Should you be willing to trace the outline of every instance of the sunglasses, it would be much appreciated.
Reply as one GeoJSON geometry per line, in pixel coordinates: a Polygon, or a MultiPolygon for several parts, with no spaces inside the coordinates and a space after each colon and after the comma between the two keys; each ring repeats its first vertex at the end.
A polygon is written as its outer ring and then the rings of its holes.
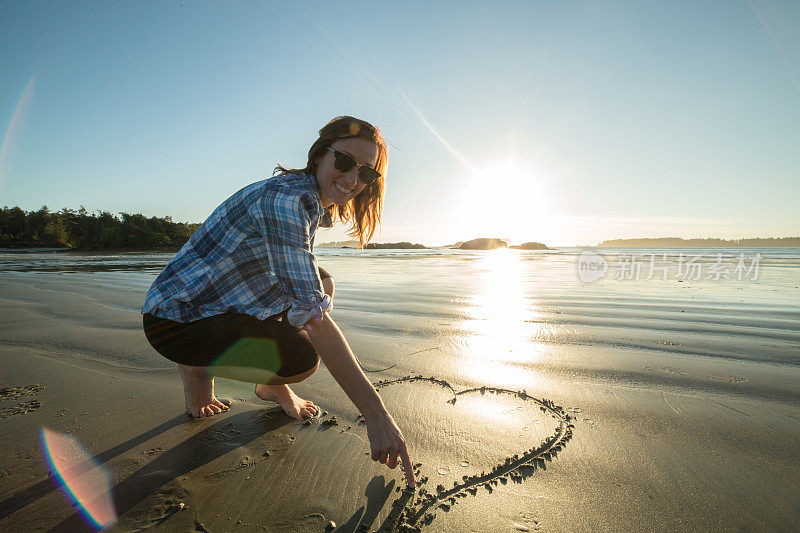
{"type": "Polygon", "coordinates": [[[349,155],[331,148],[327,146],[327,150],[331,151],[334,155],[334,168],[341,172],[348,172],[355,167],[359,167],[357,172],[359,181],[367,185],[371,184],[381,176],[381,173],[374,169],[364,165],[358,165],[356,161],[349,155]]]}

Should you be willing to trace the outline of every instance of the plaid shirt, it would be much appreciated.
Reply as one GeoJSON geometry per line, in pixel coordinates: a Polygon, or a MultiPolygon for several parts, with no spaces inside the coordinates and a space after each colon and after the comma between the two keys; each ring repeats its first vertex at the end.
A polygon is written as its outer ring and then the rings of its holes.
{"type": "Polygon", "coordinates": [[[242,189],[222,203],[196,231],[155,280],[147,294],[142,312],[179,322],[190,322],[222,313],[233,312],[248,314],[262,320],[287,310],[288,322],[300,328],[312,317],[321,319],[322,313],[331,309],[332,301],[323,291],[313,250],[314,235],[319,224],[330,226],[330,220],[320,201],[315,177],[307,174],[287,174],[256,182],[242,189]]]}

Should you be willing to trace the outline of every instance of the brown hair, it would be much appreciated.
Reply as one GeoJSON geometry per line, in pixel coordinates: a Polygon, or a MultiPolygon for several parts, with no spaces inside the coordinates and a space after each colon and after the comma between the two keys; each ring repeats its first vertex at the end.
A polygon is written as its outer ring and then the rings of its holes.
{"type": "Polygon", "coordinates": [[[339,116],[327,123],[319,132],[319,138],[314,142],[309,150],[307,164],[303,169],[286,168],[278,164],[273,173],[279,175],[301,173],[316,175],[316,160],[323,156],[332,143],[339,139],[360,138],[373,142],[379,150],[375,169],[381,173],[380,177],[370,184],[359,194],[343,205],[334,204],[326,208],[333,221],[352,222],[347,234],[358,239],[361,248],[370,240],[381,223],[382,208],[385,191],[385,178],[388,165],[388,152],[387,145],[379,130],[368,122],[349,116],[339,116]]]}

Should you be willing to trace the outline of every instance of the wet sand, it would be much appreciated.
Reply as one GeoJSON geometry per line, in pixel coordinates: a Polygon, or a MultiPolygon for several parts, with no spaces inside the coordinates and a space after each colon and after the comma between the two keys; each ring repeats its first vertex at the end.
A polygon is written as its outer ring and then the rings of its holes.
{"type": "MultiPolygon", "coordinates": [[[[285,416],[276,404],[256,400],[249,385],[218,379],[218,395],[234,400],[230,412],[200,421],[186,418],[177,370],[153,351],[142,334],[138,309],[146,288],[140,279],[117,275],[6,273],[0,279],[0,389],[0,530],[78,531],[91,529],[50,474],[38,439],[41,426],[72,435],[112,473],[114,502],[120,519],[113,531],[323,531],[330,521],[341,531],[379,530],[414,521],[424,531],[797,530],[800,526],[800,366],[762,362],[767,355],[798,361],[797,317],[788,306],[755,315],[738,312],[733,302],[728,307],[732,321],[760,321],[749,335],[720,337],[703,331],[702,320],[685,320],[667,332],[635,322],[649,320],[665,325],[676,319],[665,302],[650,316],[637,313],[637,305],[616,307],[585,296],[544,300],[536,334],[538,359],[509,341],[509,334],[462,335],[465,322],[475,332],[492,321],[459,315],[459,305],[444,311],[423,298],[439,298],[429,290],[399,301],[388,314],[369,314],[380,302],[365,286],[387,284],[379,270],[366,280],[339,275],[334,315],[367,368],[395,367],[369,375],[408,440],[421,484],[415,493],[404,492],[403,474],[369,460],[366,431],[355,409],[324,368],[293,389],[328,412],[306,424],[285,416]],[[614,342],[580,343],[585,335],[614,338],[614,342]],[[587,312],[586,307],[606,305],[602,313],[587,312]],[[498,351],[505,353],[502,365],[491,357],[498,351]]],[[[689,312],[712,323],[714,314],[695,308],[689,312]]],[[[437,290],[446,295],[456,289],[442,282],[437,290]]]]}

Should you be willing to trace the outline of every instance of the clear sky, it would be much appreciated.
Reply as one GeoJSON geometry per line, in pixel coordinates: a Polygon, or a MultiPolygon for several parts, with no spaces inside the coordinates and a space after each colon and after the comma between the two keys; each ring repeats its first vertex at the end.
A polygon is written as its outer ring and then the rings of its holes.
{"type": "MultiPolygon", "coordinates": [[[[763,0],[632,2],[173,2],[0,0],[0,204],[34,210],[41,206],[136,212],[198,223],[238,188],[271,175],[276,162],[301,167],[319,128],[336,115],[351,114],[375,123],[391,144],[383,230],[377,242],[408,240],[436,246],[483,236],[560,245],[592,244],[611,238],[666,236],[731,238],[800,235],[800,2],[763,0]]],[[[341,228],[319,232],[317,242],[344,239],[341,228]]]]}

